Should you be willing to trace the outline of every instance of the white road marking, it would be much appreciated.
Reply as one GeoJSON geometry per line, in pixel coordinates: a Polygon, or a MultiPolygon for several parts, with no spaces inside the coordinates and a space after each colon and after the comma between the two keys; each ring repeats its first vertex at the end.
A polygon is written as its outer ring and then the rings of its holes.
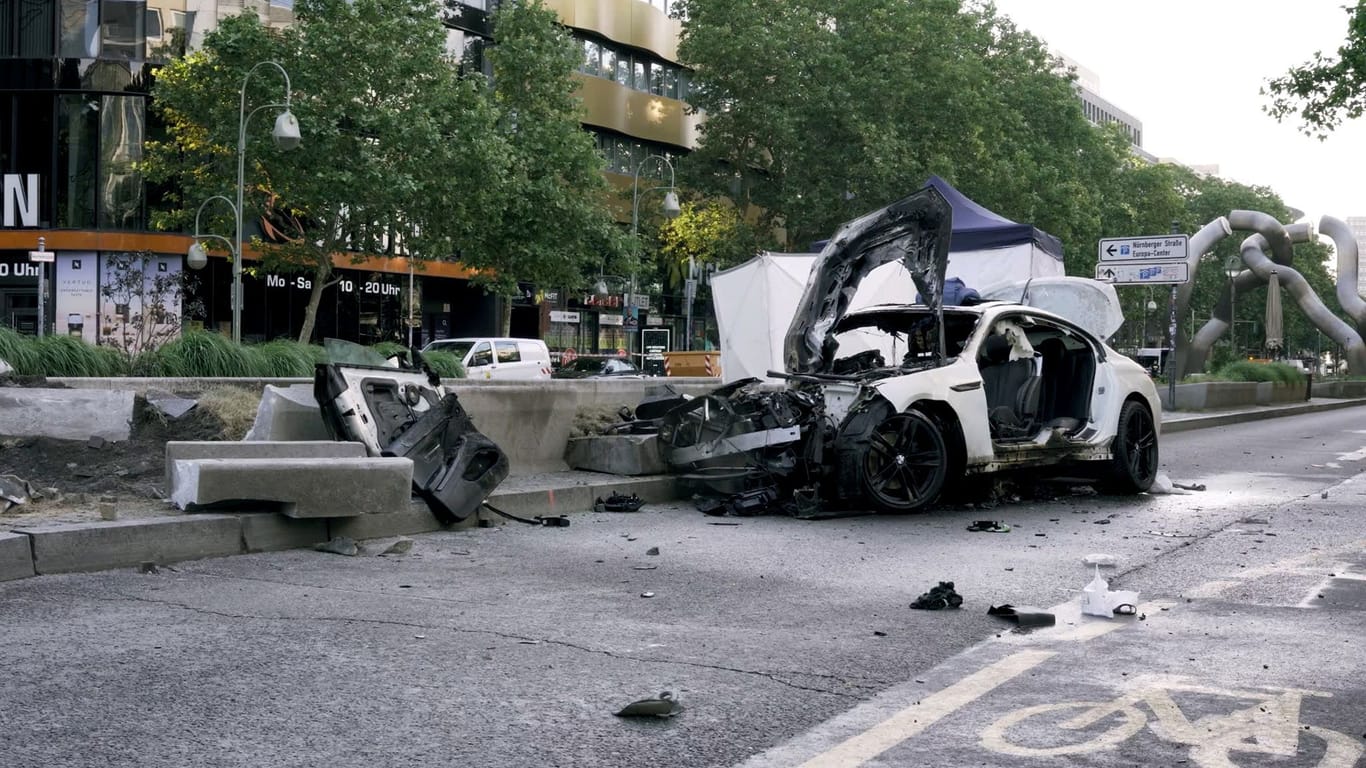
{"type": "Polygon", "coordinates": [[[1056,655],[1056,651],[1021,651],[992,664],[933,694],[830,750],[803,763],[801,768],[853,768],[918,734],[951,713],[1056,655]]]}

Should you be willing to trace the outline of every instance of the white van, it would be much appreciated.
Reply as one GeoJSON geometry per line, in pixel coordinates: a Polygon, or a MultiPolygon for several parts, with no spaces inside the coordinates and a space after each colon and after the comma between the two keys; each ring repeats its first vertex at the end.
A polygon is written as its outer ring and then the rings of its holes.
{"type": "Polygon", "coordinates": [[[463,362],[468,379],[503,380],[534,380],[551,378],[552,366],[548,348],[544,341],[537,339],[511,338],[458,338],[436,340],[426,345],[422,351],[438,351],[452,353],[463,362]]]}

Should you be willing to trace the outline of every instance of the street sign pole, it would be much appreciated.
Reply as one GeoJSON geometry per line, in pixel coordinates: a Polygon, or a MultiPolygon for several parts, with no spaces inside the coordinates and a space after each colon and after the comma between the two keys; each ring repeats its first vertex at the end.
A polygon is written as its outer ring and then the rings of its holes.
{"type": "MultiPolygon", "coordinates": [[[[1179,373],[1176,369],[1177,359],[1176,349],[1177,345],[1177,327],[1178,317],[1177,313],[1178,291],[1178,284],[1173,284],[1171,289],[1170,302],[1169,341],[1169,349],[1168,356],[1170,361],[1168,371],[1168,407],[1172,410],[1176,410],[1176,384],[1179,373]]],[[[1173,236],[1179,236],[1183,242],[1181,249],[1183,257],[1189,239],[1184,235],[1179,235],[1179,222],[1172,220],[1170,232],[1173,236]]]]}
{"type": "Polygon", "coordinates": [[[39,264],[38,289],[38,313],[37,336],[41,338],[45,335],[46,301],[47,288],[46,279],[46,264],[54,261],[54,254],[45,252],[45,238],[40,236],[38,240],[38,250],[29,252],[29,260],[39,264]]]}

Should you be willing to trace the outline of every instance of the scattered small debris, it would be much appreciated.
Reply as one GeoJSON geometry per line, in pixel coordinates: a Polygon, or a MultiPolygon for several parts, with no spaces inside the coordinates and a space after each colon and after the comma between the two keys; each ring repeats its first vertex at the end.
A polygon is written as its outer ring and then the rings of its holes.
{"type": "Polygon", "coordinates": [[[651,598],[655,597],[655,593],[650,591],[640,593],[640,597],[645,598],[651,598]]]}
{"type": "Polygon", "coordinates": [[[1195,538],[1195,534],[1187,534],[1154,530],[1149,530],[1144,533],[1152,535],[1169,538],[1195,538]]]}
{"type": "Polygon", "coordinates": [[[1098,565],[1092,580],[1082,589],[1081,613],[1112,619],[1116,615],[1133,615],[1136,611],[1139,593],[1135,591],[1110,591],[1108,582],[1100,576],[1098,565]]]}
{"type": "Polygon", "coordinates": [[[1238,524],[1255,525],[1270,525],[1269,520],[1265,518],[1253,517],[1246,517],[1238,520],[1238,524]]]}
{"type": "Polygon", "coordinates": [[[1052,626],[1056,625],[1056,615],[1039,608],[1021,606],[1017,607],[1010,604],[1004,604],[999,606],[989,606],[988,614],[1014,622],[1022,628],[1052,626]]]}
{"type": "Polygon", "coordinates": [[[332,553],[347,556],[354,556],[360,553],[360,549],[354,540],[348,537],[338,536],[326,542],[317,544],[313,547],[316,551],[332,553]]]}
{"type": "Polygon", "coordinates": [[[660,554],[660,550],[658,546],[647,549],[646,554],[648,556],[657,556],[660,554]]]}
{"type": "Polygon", "coordinates": [[[396,541],[379,554],[381,556],[406,554],[411,551],[414,543],[413,539],[404,537],[396,541]]]}
{"type": "Polygon", "coordinates": [[[415,634],[414,637],[416,639],[426,639],[426,635],[422,634],[415,634]]]}
{"type": "Polygon", "coordinates": [[[0,475],[0,514],[15,506],[29,503],[35,493],[29,482],[14,475],[0,475]]]}
{"type": "Polygon", "coordinates": [[[991,520],[978,520],[967,526],[967,531],[982,532],[990,532],[1005,533],[1011,530],[1010,526],[999,521],[991,520]]]}
{"type": "Polygon", "coordinates": [[[1173,482],[1172,485],[1176,488],[1191,491],[1206,491],[1206,485],[1197,483],[1188,484],[1173,482]]]}
{"type": "Polygon", "coordinates": [[[1117,565],[1117,559],[1113,554],[1099,553],[1087,554],[1083,559],[1083,563],[1088,566],[1113,567],[1117,565]]]}
{"type": "Polygon", "coordinates": [[[716,521],[714,522],[709,522],[708,525],[719,526],[729,526],[731,527],[744,525],[739,522],[724,522],[716,521]]]}
{"type": "Polygon", "coordinates": [[[155,562],[151,561],[145,561],[140,563],[138,572],[141,574],[159,574],[159,569],[155,562]]]}
{"type": "Polygon", "coordinates": [[[614,714],[618,717],[654,717],[665,718],[674,716],[683,710],[682,706],[669,691],[662,691],[658,697],[638,700],[627,705],[614,714]]]}
{"type": "Polygon", "coordinates": [[[1187,494],[1190,492],[1183,487],[1175,484],[1165,472],[1159,471],[1156,476],[1148,492],[1154,494],[1187,494]]]}
{"type": "Polygon", "coordinates": [[[106,439],[98,435],[94,435],[87,440],[86,447],[95,450],[102,450],[108,447],[111,443],[106,439]]]}
{"type": "Polygon", "coordinates": [[[880,637],[886,637],[887,633],[883,631],[877,630],[873,630],[873,635],[880,637]]]}
{"type": "Polygon", "coordinates": [[[1321,500],[1322,499],[1327,499],[1330,492],[1326,491],[1322,491],[1320,495],[1321,500]]]}
{"type": "Polygon", "coordinates": [[[633,566],[633,570],[641,571],[645,571],[656,570],[659,566],[651,565],[646,565],[642,566],[633,566]]]}
{"type": "Polygon", "coordinates": [[[938,610],[961,607],[964,598],[955,591],[953,582],[939,582],[937,586],[922,594],[908,606],[913,609],[932,610],[938,610]]]}
{"type": "Polygon", "coordinates": [[[644,502],[636,493],[626,496],[615,492],[605,499],[599,497],[595,500],[594,507],[595,512],[636,512],[643,506],[644,502]]]}
{"type": "Polygon", "coordinates": [[[1093,524],[1100,525],[1107,525],[1111,523],[1111,519],[1099,519],[1094,521],[1093,520],[1093,524]]]}

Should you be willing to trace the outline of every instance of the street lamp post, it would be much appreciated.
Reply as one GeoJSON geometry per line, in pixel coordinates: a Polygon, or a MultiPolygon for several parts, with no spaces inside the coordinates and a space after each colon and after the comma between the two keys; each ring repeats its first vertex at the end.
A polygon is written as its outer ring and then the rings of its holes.
{"type": "Polygon", "coordinates": [[[1230,257],[1225,264],[1225,271],[1229,278],[1230,302],[1230,342],[1235,358],[1239,354],[1237,338],[1236,293],[1236,278],[1242,270],[1242,262],[1236,257],[1230,257]]]}
{"type": "Polygon", "coordinates": [[[262,61],[253,66],[244,77],[240,93],[239,114],[239,132],[237,152],[237,178],[235,214],[235,246],[233,256],[232,311],[232,330],[234,343],[241,343],[242,279],[242,262],[244,171],[246,144],[246,129],[251,116],[262,109],[283,108],[283,112],[278,115],[272,131],[272,136],[277,146],[285,150],[296,148],[301,141],[299,123],[290,110],[291,100],[291,88],[288,72],[276,61],[262,61]],[[267,65],[275,67],[285,80],[284,102],[263,105],[254,109],[249,113],[245,110],[247,85],[253,73],[259,68],[267,65]]]}
{"type": "MultiPolygon", "coordinates": [[[[640,252],[638,237],[639,213],[639,203],[642,193],[639,187],[639,180],[641,168],[652,159],[660,161],[668,167],[670,176],[668,185],[648,188],[643,192],[647,192],[663,189],[667,190],[661,209],[666,217],[672,218],[678,215],[681,210],[676,192],[674,165],[667,157],[660,155],[647,155],[635,168],[633,176],[632,239],[635,252],[635,261],[639,262],[640,252]]],[[[635,308],[636,280],[637,267],[633,263],[630,277],[627,310],[628,316],[635,310],[638,319],[638,312],[635,308]]],[[[685,290],[685,298],[687,305],[686,315],[688,327],[684,334],[690,350],[692,304],[691,297],[691,290],[685,290]]],[[[692,288],[691,274],[686,285],[692,288]]]]}
{"type": "Polygon", "coordinates": [[[222,195],[213,195],[203,201],[197,210],[194,226],[194,240],[188,250],[187,255],[187,265],[191,268],[197,270],[207,265],[207,255],[199,240],[205,238],[222,241],[227,247],[235,264],[238,260],[239,253],[232,240],[220,235],[208,234],[202,234],[200,230],[200,217],[205,207],[211,202],[218,200],[224,203],[233,211],[234,221],[240,221],[237,207],[226,197],[222,195]]]}

